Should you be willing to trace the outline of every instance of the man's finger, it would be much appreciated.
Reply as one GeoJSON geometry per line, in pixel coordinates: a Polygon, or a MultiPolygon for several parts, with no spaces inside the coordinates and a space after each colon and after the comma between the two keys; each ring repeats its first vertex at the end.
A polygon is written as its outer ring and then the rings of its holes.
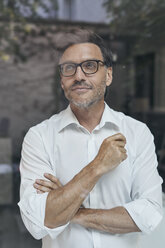
{"type": "Polygon", "coordinates": [[[33,184],[34,188],[35,188],[40,191],[45,192],[49,192],[52,190],[50,188],[40,185],[36,183],[33,184]]]}
{"type": "Polygon", "coordinates": [[[44,172],[44,177],[48,179],[52,182],[55,183],[60,187],[62,187],[62,185],[59,180],[58,178],[51,174],[45,173],[44,172]]]}
{"type": "Polygon", "coordinates": [[[39,184],[35,182],[33,185],[34,187],[35,188],[44,192],[50,192],[52,190],[60,188],[59,187],[57,184],[52,183],[48,186],[50,187],[46,186],[42,185],[44,184],[39,184]]]}
{"type": "Polygon", "coordinates": [[[125,147],[126,143],[123,141],[114,141],[115,145],[121,147],[125,147]]]}
{"type": "Polygon", "coordinates": [[[54,184],[58,186],[59,187],[56,183],[53,183],[50,181],[45,180],[41,179],[36,179],[35,183],[36,183],[42,186],[49,187],[47,188],[53,189],[54,188],[54,184]]]}
{"type": "Polygon", "coordinates": [[[54,183],[50,181],[39,179],[38,179],[34,182],[37,184],[41,186],[43,186],[52,190],[55,189],[59,188],[60,186],[56,183],[54,183]]]}
{"type": "Polygon", "coordinates": [[[118,134],[115,134],[111,136],[110,135],[107,139],[118,141],[124,141],[126,144],[126,139],[124,135],[120,133],[116,133],[118,134]]]}
{"type": "Polygon", "coordinates": [[[123,153],[127,153],[127,150],[124,148],[120,148],[120,151],[123,153]]]}

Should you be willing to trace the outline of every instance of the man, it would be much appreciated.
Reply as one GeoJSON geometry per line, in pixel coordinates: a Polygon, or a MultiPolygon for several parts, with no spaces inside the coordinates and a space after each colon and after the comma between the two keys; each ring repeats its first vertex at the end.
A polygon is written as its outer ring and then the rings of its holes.
{"type": "Polygon", "coordinates": [[[112,110],[104,103],[104,96],[106,89],[112,82],[112,66],[111,55],[106,49],[101,38],[92,32],[85,30],[77,30],[69,41],[59,61],[59,66],[61,77],[61,85],[66,97],[70,103],[67,109],[36,126],[31,128],[24,139],[20,169],[21,173],[21,199],[19,203],[23,220],[30,233],[37,239],[43,239],[43,248],[63,248],[67,247],[76,248],[103,248],[115,247],[120,248],[138,247],[140,232],[149,233],[156,227],[162,218],[161,185],[162,181],[157,172],[157,163],[152,136],[146,125],[123,114],[112,110]]]}

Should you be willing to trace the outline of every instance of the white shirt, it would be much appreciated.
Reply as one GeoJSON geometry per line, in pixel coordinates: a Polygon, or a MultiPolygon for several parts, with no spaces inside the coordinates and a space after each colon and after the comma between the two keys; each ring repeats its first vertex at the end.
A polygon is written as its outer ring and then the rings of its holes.
{"type": "Polygon", "coordinates": [[[98,152],[100,146],[105,138],[119,132],[123,134],[126,138],[127,142],[126,146],[128,158],[124,161],[115,169],[102,176],[83,203],[85,208],[108,209],[118,206],[124,206],[143,233],[150,233],[158,224],[162,218],[162,207],[161,186],[162,180],[159,176],[157,170],[157,162],[153,137],[146,125],[132,118],[111,109],[105,104],[103,115],[99,125],[91,133],[81,126],[68,105],[67,109],[30,129],[26,135],[23,143],[21,165],[20,163],[21,179],[21,188],[20,193],[21,199],[18,204],[20,208],[22,217],[25,225],[31,234],[37,239],[43,239],[43,248],[109,248],[113,247],[122,248],[127,248],[138,247],[138,241],[141,233],[115,234],[111,234],[97,231],[92,229],[88,229],[76,224],[69,223],[54,229],[50,229],[44,226],[44,221],[46,200],[48,193],[38,194],[33,186],[35,179],[44,178],[43,174],[47,172],[56,176],[64,184],[71,180],[78,172],[93,160],[98,152]]]}

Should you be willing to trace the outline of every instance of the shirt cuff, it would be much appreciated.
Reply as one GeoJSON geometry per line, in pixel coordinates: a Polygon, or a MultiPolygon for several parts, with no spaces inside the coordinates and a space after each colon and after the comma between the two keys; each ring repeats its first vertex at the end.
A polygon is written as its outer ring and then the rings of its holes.
{"type": "Polygon", "coordinates": [[[138,227],[142,232],[143,233],[148,234],[152,232],[158,225],[162,219],[162,213],[159,212],[153,204],[154,203],[152,203],[145,199],[138,199],[140,200],[133,201],[124,205],[124,207],[130,215],[138,227]]]}
{"type": "Polygon", "coordinates": [[[33,194],[28,200],[23,198],[18,204],[18,205],[20,208],[23,221],[26,227],[33,237],[37,239],[40,239],[47,235],[48,235],[53,239],[54,239],[70,224],[68,223],[65,225],[58,227],[52,229],[45,226],[44,223],[45,213],[46,201],[48,193],[43,193],[45,194],[33,194]]]}

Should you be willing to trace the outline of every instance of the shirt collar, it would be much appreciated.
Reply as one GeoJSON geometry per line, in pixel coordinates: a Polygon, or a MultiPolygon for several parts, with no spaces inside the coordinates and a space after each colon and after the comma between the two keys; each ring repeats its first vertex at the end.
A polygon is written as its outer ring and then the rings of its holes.
{"type": "Polygon", "coordinates": [[[99,129],[106,125],[107,124],[113,124],[119,128],[121,125],[122,116],[117,113],[119,112],[117,112],[112,109],[105,103],[105,106],[103,114],[100,122],[96,128],[94,129],[99,129]]]}
{"type": "MultiPolygon", "coordinates": [[[[120,127],[122,118],[123,118],[123,115],[118,115],[118,112],[117,112],[113,110],[105,103],[105,106],[103,114],[100,122],[95,129],[96,130],[102,128],[105,124],[109,123],[111,124],[112,122],[115,126],[120,127]]],[[[58,131],[59,132],[66,127],[70,125],[74,124],[78,126],[80,126],[80,125],[76,117],[72,111],[70,107],[70,105],[68,105],[68,106],[65,110],[61,112],[62,118],[60,118],[60,121],[58,131]]]]}
{"type": "Polygon", "coordinates": [[[68,105],[68,107],[60,113],[63,116],[60,119],[60,121],[58,131],[59,132],[66,127],[72,124],[79,125],[79,123],[76,117],[72,111],[70,107],[70,105],[68,105]]]}

